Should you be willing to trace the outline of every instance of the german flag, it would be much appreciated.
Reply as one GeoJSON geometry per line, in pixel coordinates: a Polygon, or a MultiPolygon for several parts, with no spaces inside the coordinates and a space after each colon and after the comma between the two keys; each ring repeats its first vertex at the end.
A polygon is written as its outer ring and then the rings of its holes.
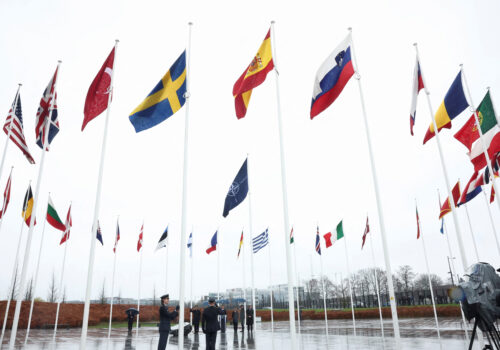
{"type": "Polygon", "coordinates": [[[272,51],[270,33],[270,29],[257,53],[247,68],[233,86],[233,95],[235,99],[235,104],[236,114],[238,119],[245,117],[250,98],[252,93],[252,89],[262,84],[265,80],[268,72],[272,70],[274,66],[272,55],[272,51]]]}
{"type": "MultiPolygon", "coordinates": [[[[25,196],[23,205],[22,214],[24,220],[28,227],[30,226],[30,222],[32,214],[34,200],[32,190],[30,185],[27,191],[25,196]]],[[[36,221],[35,219],[35,223],[36,225],[36,221]]]]}

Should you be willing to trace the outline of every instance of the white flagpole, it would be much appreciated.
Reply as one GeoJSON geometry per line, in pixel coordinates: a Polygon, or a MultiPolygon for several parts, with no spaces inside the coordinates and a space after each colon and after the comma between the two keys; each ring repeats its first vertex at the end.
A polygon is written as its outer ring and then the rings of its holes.
{"type": "Polygon", "coordinates": [[[380,294],[379,289],[378,278],[376,270],[376,263],[374,251],[373,246],[373,241],[371,235],[370,236],[370,244],[372,259],[372,264],[374,268],[374,272],[375,284],[377,298],[378,304],[379,313],[381,330],[381,334],[383,339],[385,339],[384,332],[383,318],[381,306],[380,294]]]}
{"type": "Polygon", "coordinates": [[[356,328],[355,314],[354,312],[353,295],[351,281],[351,275],[349,263],[347,246],[346,242],[346,238],[345,233],[343,237],[345,250],[346,264],[348,275],[348,281],[349,289],[351,304],[351,308],[353,324],[353,331],[355,337],[357,335],[356,328]]]}
{"type": "MultiPolygon", "coordinates": [[[[109,317],[108,334],[108,339],[110,338],[112,325],[113,306],[114,302],[114,290],[115,280],[116,262],[117,254],[116,237],[115,238],[115,248],[113,262],[112,282],[111,283],[111,294],[110,313],[109,317]]],[[[116,231],[117,231],[118,231],[119,225],[118,221],[119,217],[117,219],[117,227],[116,231]]]]}
{"type": "Polygon", "coordinates": [[[474,233],[469,214],[467,206],[467,204],[464,204],[466,214],[469,227],[471,234],[473,244],[476,257],[476,261],[478,262],[480,261],[478,251],[474,233]]]}
{"type": "Polygon", "coordinates": [[[490,206],[488,199],[484,190],[482,190],[485,200],[486,205],[487,207],[493,234],[499,254],[500,256],[500,245],[498,239],[496,230],[493,219],[490,206]]]}
{"type": "MultiPolygon", "coordinates": [[[[193,305],[193,271],[194,261],[194,257],[192,253],[194,247],[193,246],[193,239],[191,236],[190,260],[190,309],[192,309],[193,305]]],[[[193,315],[190,311],[190,322],[191,324],[193,323],[192,319],[193,315]]],[[[191,233],[193,232],[193,228],[192,227],[191,233]]]]}
{"type": "Polygon", "coordinates": [[[301,332],[301,324],[300,309],[299,288],[300,283],[298,270],[297,267],[297,261],[295,237],[294,238],[294,244],[293,248],[294,252],[293,251],[294,259],[294,266],[296,281],[296,292],[297,308],[297,312],[298,318],[297,316],[298,324],[298,329],[299,335],[301,332]]]}
{"type": "Polygon", "coordinates": [[[324,312],[325,324],[325,329],[326,335],[328,338],[328,323],[327,314],[326,297],[326,293],[324,281],[323,268],[323,261],[322,254],[320,254],[320,277],[322,289],[323,299],[324,312]]]}
{"type": "MultiPolygon", "coordinates": [[[[437,145],[446,186],[446,189],[448,193],[448,198],[452,201],[453,196],[448,173],[444,158],[440,140],[440,136],[435,118],[430,99],[430,93],[427,87],[423,70],[421,70],[421,74],[424,85],[424,90],[426,97],[431,120],[431,122],[434,128],[436,141],[437,145]]],[[[454,205],[450,205],[451,209],[456,233],[458,246],[462,264],[463,271],[466,271],[469,265],[468,264],[467,258],[464,246],[462,232],[459,223],[457,214],[457,210],[454,205]]],[[[413,43],[416,50],[416,54],[420,65],[421,61],[419,57],[419,53],[417,43],[413,43]]]]}
{"type": "MultiPolygon", "coordinates": [[[[471,108],[475,118],[475,124],[479,133],[484,155],[487,163],[487,167],[489,171],[495,193],[498,193],[494,173],[491,164],[491,162],[481,128],[481,125],[479,121],[475,105],[474,104],[472,98],[467,81],[463,67],[463,64],[460,64],[460,67],[464,84],[465,85],[468,97],[468,101],[470,102],[470,108],[471,108]]],[[[497,201],[498,206],[500,210],[500,201],[497,201]]],[[[494,117],[496,118],[496,113],[494,117]]]]}
{"type": "MultiPolygon", "coordinates": [[[[69,236],[64,244],[65,244],[63,259],[61,270],[61,274],[59,288],[59,293],[62,293],[63,288],[64,273],[65,267],[66,258],[68,243],[69,245],[69,236]]],[[[56,313],[55,323],[53,335],[53,341],[55,341],[57,330],[58,320],[59,316],[60,306],[62,299],[62,294],[58,297],[58,299],[56,313]]],[[[71,202],[70,204],[70,209],[71,207],[71,202]]]]}
{"type": "Polygon", "coordinates": [[[272,262],[271,251],[270,240],[268,236],[268,253],[269,267],[268,265],[269,273],[269,283],[270,293],[271,323],[271,331],[274,332],[274,320],[273,301],[273,290],[272,281],[273,283],[272,274],[272,262]]]}
{"type": "MultiPolygon", "coordinates": [[[[420,226],[420,237],[422,240],[422,245],[425,259],[429,285],[431,296],[434,315],[436,326],[437,333],[440,344],[441,348],[442,347],[439,324],[437,314],[435,303],[434,294],[431,279],[429,266],[424,237],[422,228],[420,224],[420,219],[417,224],[420,226]]],[[[417,206],[417,202],[415,198],[415,203],[417,206]]]]}
{"type": "MultiPolygon", "coordinates": [[[[6,326],[8,318],[8,314],[10,307],[11,300],[13,296],[12,291],[16,277],[19,263],[19,257],[22,237],[23,233],[24,223],[24,217],[21,222],[20,234],[19,235],[16,253],[12,272],[11,279],[7,301],[2,328],[0,339],[0,349],[2,344],[5,333],[6,326]]],[[[31,185],[31,180],[30,183],[31,185]]]]}
{"type": "Polygon", "coordinates": [[[169,291],[168,290],[168,268],[169,252],[168,254],[169,248],[169,240],[170,240],[168,236],[167,235],[166,242],[166,257],[165,274],[165,292],[169,291]]]}
{"type": "Polygon", "coordinates": [[[108,104],[105,121],[105,126],[102,140],[100,166],[98,176],[96,196],[94,208],[94,215],[90,238],[90,248],[88,269],[85,299],[80,346],[80,350],[86,350],[86,342],[88,327],[88,323],[90,307],[90,300],[93,278],[93,272],[95,256],[95,244],[96,238],[95,236],[98,225],[98,219],[100,208],[102,185],[102,181],[104,169],[104,164],[106,149],[108,130],[111,106],[112,96],[114,93],[114,86],[113,84],[114,78],[117,48],[119,40],[115,40],[115,53],[113,65],[113,69],[111,73],[110,82],[110,92],[108,96],[108,104]]]}
{"type": "MultiPolygon", "coordinates": [[[[8,198],[4,197],[3,202],[2,211],[6,209],[6,205],[7,199],[8,198]]],[[[3,221],[3,219],[5,215],[4,211],[0,219],[0,229],[1,229],[3,221]]],[[[10,180],[11,178],[13,168],[13,166],[12,165],[9,177],[10,180]]],[[[0,168],[0,175],[1,173],[1,166],[0,168]]],[[[9,131],[10,133],[10,130],[9,131]]],[[[3,163],[3,160],[2,161],[3,163]]]]}
{"type": "Polygon", "coordinates": [[[287,189],[286,172],[283,129],[282,122],[280,97],[279,80],[279,76],[276,51],[276,43],[274,31],[274,20],[271,23],[271,36],[272,52],[275,74],[277,105],[277,114],[279,131],[280,149],[281,172],[282,180],[283,211],[284,219],[284,231],[286,255],[287,278],[288,286],[289,321],[290,330],[291,348],[293,350],[297,349],[296,337],[294,303],[293,282],[293,276],[291,256],[291,252],[288,233],[290,229],[288,209],[288,196],[287,189]]]}
{"type": "MultiPolygon", "coordinates": [[[[46,221],[47,221],[45,216],[42,231],[39,250],[36,267],[34,280],[32,292],[31,302],[28,322],[25,339],[25,344],[26,344],[29,337],[31,323],[34,306],[35,296],[38,278],[40,263],[42,253],[42,249],[44,240],[44,236],[46,221]]],[[[49,193],[49,198],[50,196],[50,191],[49,193]]]]}
{"type": "MultiPolygon", "coordinates": [[[[180,257],[180,275],[179,298],[179,325],[184,325],[184,319],[185,283],[185,258],[187,215],[187,186],[188,164],[188,147],[189,125],[190,84],[191,33],[193,22],[188,22],[188,45],[186,51],[186,92],[185,96],[186,100],[185,105],[185,122],[184,149],[183,172],[182,213],[181,224],[180,257]]],[[[183,350],[184,344],[184,326],[179,327],[178,342],[178,348],[183,350]]]]}
{"type": "MultiPolygon", "coordinates": [[[[243,260],[243,268],[242,266],[243,271],[242,275],[243,279],[243,291],[244,307],[245,311],[247,309],[246,290],[246,266],[245,251],[246,245],[244,242],[245,240],[243,236],[242,258],[243,260]]],[[[248,170],[248,162],[247,164],[247,172],[248,170]]]]}
{"type": "MultiPolygon", "coordinates": [[[[358,83],[362,112],[366,135],[373,181],[377,207],[379,220],[383,251],[387,277],[387,281],[389,292],[394,334],[397,343],[399,344],[400,338],[399,324],[394,289],[392,278],[392,271],[390,263],[389,250],[388,251],[385,223],[379,188],[378,179],[375,163],[374,154],[371,140],[371,136],[367,118],[367,114],[364,99],[361,82],[361,76],[358,70],[355,53],[353,40],[351,38],[352,54],[355,68],[355,77],[358,83]]],[[[352,28],[348,28],[351,35],[352,35],[352,28]]]]}
{"type": "MultiPolygon", "coordinates": [[[[0,177],[3,172],[3,169],[7,151],[11,134],[13,118],[11,118],[8,131],[7,136],[4,147],[3,152],[2,158],[0,164],[0,177]]],[[[15,98],[15,102],[13,106],[12,107],[12,114],[15,115],[15,111],[16,111],[19,99],[20,88],[23,84],[19,83],[15,98]]],[[[0,225],[3,220],[3,215],[1,220],[0,218],[0,225]]]]}
{"type": "Polygon", "coordinates": [[[62,61],[58,61],[56,81],[54,83],[54,94],[52,97],[49,108],[49,114],[48,114],[45,126],[44,142],[42,142],[42,154],[39,168],[39,172],[34,197],[34,201],[27,239],[26,243],[23,263],[21,272],[19,294],[17,300],[10,338],[9,346],[9,350],[13,350],[14,349],[19,319],[25,286],[27,270],[28,269],[33,232],[36,219],[36,214],[38,205],[40,189],[43,173],[45,156],[47,152],[47,148],[49,147],[48,136],[50,128],[52,115],[57,87],[57,83],[60,73],[59,68],[62,61]]]}
{"type": "MultiPolygon", "coordinates": [[[[247,153],[247,161],[248,183],[248,197],[249,219],[249,230],[248,241],[250,242],[249,247],[251,254],[251,278],[252,300],[252,306],[254,314],[254,320],[256,320],[256,308],[254,276],[254,259],[252,235],[253,233],[252,222],[253,224],[252,209],[251,193],[250,180],[250,167],[249,156],[247,153]]],[[[245,314],[247,309],[245,304],[245,314]]]]}
{"type": "MultiPolygon", "coordinates": [[[[140,316],[140,309],[141,287],[142,271],[143,253],[144,249],[143,244],[145,243],[142,243],[141,248],[139,262],[139,266],[138,287],[138,302],[137,309],[139,312],[137,315],[136,334],[136,338],[138,337],[140,316]]],[[[143,239],[142,242],[144,242],[144,228],[142,231],[143,235],[143,239]]],[[[141,227],[144,227],[144,223],[143,226],[141,227]]]]}
{"type": "Polygon", "coordinates": [[[220,236],[219,227],[217,230],[217,242],[216,246],[217,252],[217,300],[219,303],[220,295],[220,236]]]}

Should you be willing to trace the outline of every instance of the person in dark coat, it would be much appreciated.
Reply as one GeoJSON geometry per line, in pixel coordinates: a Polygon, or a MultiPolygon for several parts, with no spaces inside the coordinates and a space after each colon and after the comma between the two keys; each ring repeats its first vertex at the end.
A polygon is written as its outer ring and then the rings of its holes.
{"type": "Polygon", "coordinates": [[[241,333],[242,332],[244,332],[245,328],[245,324],[246,318],[244,306],[242,305],[240,308],[239,316],[239,320],[242,327],[241,333]]]}
{"type": "Polygon", "coordinates": [[[190,309],[190,311],[193,315],[192,320],[195,334],[199,332],[199,325],[201,317],[201,312],[199,309],[198,305],[194,305],[196,306],[192,309],[190,309]]]}
{"type": "Polygon", "coordinates": [[[253,310],[251,306],[250,305],[247,311],[246,320],[247,324],[248,332],[253,332],[253,328],[254,318],[253,310]]]}
{"type": "Polygon", "coordinates": [[[225,309],[224,305],[221,305],[220,310],[220,327],[221,333],[225,333],[226,329],[227,313],[225,309]]]}
{"type": "Polygon", "coordinates": [[[215,305],[215,299],[211,297],[208,301],[209,305],[208,307],[204,309],[202,316],[202,330],[206,337],[206,350],[215,350],[216,339],[217,337],[217,332],[220,328],[219,324],[218,319],[220,312],[219,308],[215,305]]]}
{"type": "Polygon", "coordinates": [[[168,311],[169,296],[168,294],[161,296],[161,306],[159,309],[160,321],[159,326],[159,330],[160,336],[158,346],[158,350],[165,350],[167,345],[168,337],[171,328],[170,323],[171,321],[175,320],[178,316],[179,305],[175,307],[175,311],[171,312],[168,311]]]}
{"type": "Polygon", "coordinates": [[[238,309],[236,308],[232,311],[231,318],[232,316],[232,321],[234,329],[235,334],[236,333],[238,328],[238,316],[239,318],[238,309]]]}
{"type": "Polygon", "coordinates": [[[127,312],[128,324],[128,332],[130,333],[132,330],[133,325],[135,317],[135,316],[133,312],[127,312]]]}

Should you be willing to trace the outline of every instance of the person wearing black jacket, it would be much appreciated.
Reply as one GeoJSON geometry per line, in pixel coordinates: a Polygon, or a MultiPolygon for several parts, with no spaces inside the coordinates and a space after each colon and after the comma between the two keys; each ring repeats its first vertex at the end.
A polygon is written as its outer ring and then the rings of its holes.
{"type": "Polygon", "coordinates": [[[254,317],[253,310],[251,306],[250,305],[248,311],[247,309],[246,320],[247,324],[248,332],[253,332],[254,317]]]}
{"type": "Polygon", "coordinates": [[[190,311],[193,315],[192,320],[195,334],[199,332],[199,325],[201,317],[201,312],[198,307],[198,305],[195,305],[194,309],[190,309],[190,311]]]}
{"type": "Polygon", "coordinates": [[[224,305],[221,305],[220,309],[219,307],[220,321],[220,327],[221,333],[225,333],[226,331],[227,312],[226,311],[224,305]]]}
{"type": "Polygon", "coordinates": [[[238,317],[239,317],[238,313],[238,309],[236,308],[232,311],[231,318],[232,316],[232,321],[234,329],[234,332],[237,333],[238,325],[238,317]]]}
{"type": "Polygon", "coordinates": [[[241,331],[242,332],[244,332],[245,328],[246,314],[245,316],[246,311],[243,305],[240,308],[239,316],[239,320],[242,328],[241,331]]]}
{"type": "Polygon", "coordinates": [[[175,309],[175,311],[171,312],[168,311],[169,296],[168,294],[161,296],[161,306],[159,309],[160,321],[159,326],[159,330],[160,336],[158,346],[158,350],[165,350],[167,345],[168,337],[170,330],[170,322],[174,320],[178,317],[179,304],[175,309]]]}
{"type": "Polygon", "coordinates": [[[202,330],[206,337],[206,350],[215,350],[216,339],[217,337],[217,332],[220,328],[218,319],[220,312],[219,308],[215,305],[215,299],[211,297],[208,301],[209,305],[208,307],[204,309],[202,316],[202,330]]]}

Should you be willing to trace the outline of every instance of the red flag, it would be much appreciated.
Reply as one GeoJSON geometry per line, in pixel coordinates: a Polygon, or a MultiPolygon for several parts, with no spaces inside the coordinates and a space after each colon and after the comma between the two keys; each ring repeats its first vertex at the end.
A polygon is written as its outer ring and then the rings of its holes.
{"type": "MultiPolygon", "coordinates": [[[[447,214],[451,212],[451,207],[449,198],[447,197],[440,209],[440,213],[439,218],[440,219],[447,214]]],[[[453,200],[454,198],[455,207],[457,207],[461,194],[459,180],[453,188],[452,191],[453,200]]]]}
{"type": "Polygon", "coordinates": [[[464,125],[454,136],[454,137],[468,148],[469,152],[471,151],[472,145],[479,137],[479,133],[475,123],[475,115],[472,115],[469,119],[464,125]]]}
{"type": "Polygon", "coordinates": [[[495,198],[495,191],[493,186],[493,182],[492,184],[491,189],[490,199],[490,203],[494,203],[493,202],[495,198]]]}
{"type": "Polygon", "coordinates": [[[141,231],[139,235],[139,238],[137,244],[137,251],[139,252],[141,250],[143,242],[143,224],[141,227],[141,231]]]}
{"type": "Polygon", "coordinates": [[[4,193],[4,198],[2,210],[0,212],[0,218],[2,218],[6,210],[10,200],[11,186],[11,173],[8,179],[4,193]]]}
{"type": "Polygon", "coordinates": [[[82,132],[88,123],[102,113],[108,106],[109,95],[111,92],[111,77],[114,67],[114,60],[115,48],[113,48],[111,52],[91,84],[88,91],[85,103],[84,112],[84,119],[82,127],[82,132]]]}
{"type": "Polygon", "coordinates": [[[70,231],[72,226],[71,209],[71,204],[68,210],[65,226],[66,228],[62,238],[61,237],[60,245],[61,245],[67,241],[70,237],[70,231]]]}
{"type": "Polygon", "coordinates": [[[369,232],[369,221],[368,217],[367,217],[365,230],[362,238],[362,246],[361,248],[362,250],[365,244],[366,237],[369,232]]]}
{"type": "Polygon", "coordinates": [[[332,246],[331,236],[332,236],[331,232],[327,232],[329,233],[324,234],[324,236],[326,248],[330,248],[328,247],[332,246]]]}
{"type": "Polygon", "coordinates": [[[418,210],[416,207],[416,211],[417,227],[417,239],[421,238],[420,237],[420,232],[419,217],[418,210]]]}

